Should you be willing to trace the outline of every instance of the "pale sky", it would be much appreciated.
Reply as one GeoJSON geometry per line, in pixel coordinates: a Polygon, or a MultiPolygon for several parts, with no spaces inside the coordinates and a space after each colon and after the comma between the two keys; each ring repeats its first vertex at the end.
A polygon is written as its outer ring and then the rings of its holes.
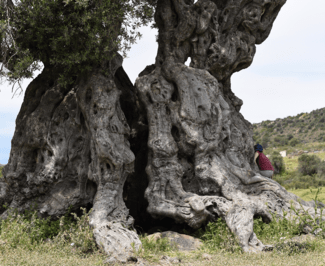
{"type": "MultiPolygon", "coordinates": [[[[306,112],[325,107],[325,18],[324,14],[325,6],[325,0],[288,0],[280,12],[269,37],[263,44],[259,45],[252,65],[247,69],[234,74],[232,78],[232,91],[245,102],[241,110],[244,117],[252,123],[295,115],[299,113],[306,112]]],[[[0,163],[4,164],[8,162],[12,137],[14,132],[15,120],[23,100],[23,95],[12,99],[11,88],[6,84],[2,84],[0,95],[0,163]]],[[[133,83],[139,74],[146,66],[154,63],[158,45],[155,41],[156,30],[148,28],[141,29],[143,37],[132,49],[124,61],[124,67],[133,83]]],[[[22,87],[26,88],[30,81],[25,81],[22,87]]]]}

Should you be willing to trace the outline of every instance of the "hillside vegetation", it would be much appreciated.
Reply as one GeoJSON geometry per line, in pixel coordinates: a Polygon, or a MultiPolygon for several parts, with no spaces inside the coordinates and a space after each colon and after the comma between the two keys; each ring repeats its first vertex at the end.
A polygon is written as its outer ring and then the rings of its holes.
{"type": "Polygon", "coordinates": [[[254,129],[254,141],[261,144],[264,148],[270,147],[287,146],[294,147],[300,144],[312,143],[319,142],[325,142],[325,108],[321,108],[313,111],[309,113],[301,113],[295,116],[290,116],[283,119],[277,119],[274,121],[267,120],[253,125],[254,129]]]}
{"type": "Polygon", "coordinates": [[[308,113],[301,113],[295,116],[291,116],[273,121],[267,120],[257,124],[253,124],[254,132],[253,136],[255,143],[260,143],[264,148],[264,152],[270,159],[275,169],[275,180],[287,189],[292,191],[299,196],[306,194],[306,192],[294,192],[296,189],[301,190],[314,188],[325,187],[325,108],[321,108],[308,113]],[[279,155],[280,151],[286,151],[287,157],[283,158],[279,155]]]}

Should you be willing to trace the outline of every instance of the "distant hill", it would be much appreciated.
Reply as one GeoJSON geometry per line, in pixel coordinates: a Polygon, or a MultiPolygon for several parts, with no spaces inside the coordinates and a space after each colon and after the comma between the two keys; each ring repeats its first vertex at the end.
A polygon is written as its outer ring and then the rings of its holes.
{"type": "Polygon", "coordinates": [[[295,116],[291,116],[281,119],[279,118],[274,121],[267,120],[260,123],[253,124],[254,129],[254,133],[253,137],[255,142],[260,144],[266,148],[269,147],[275,147],[288,145],[293,147],[299,144],[315,142],[325,142],[325,108],[321,108],[313,111],[309,113],[301,113],[295,116]]]}

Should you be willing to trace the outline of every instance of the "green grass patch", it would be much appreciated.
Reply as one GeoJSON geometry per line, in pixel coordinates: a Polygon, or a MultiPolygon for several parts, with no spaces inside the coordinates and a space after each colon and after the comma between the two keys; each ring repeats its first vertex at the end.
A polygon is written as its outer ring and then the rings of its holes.
{"type": "MultiPolygon", "coordinates": [[[[288,191],[298,196],[303,199],[303,200],[308,201],[314,200],[317,192],[317,189],[297,189],[293,190],[290,190],[288,191]]],[[[318,200],[324,203],[325,203],[325,186],[323,189],[322,187],[318,195],[318,200]]]]}
{"type": "MultiPolygon", "coordinates": [[[[33,210],[21,215],[14,212],[5,220],[0,221],[0,265],[105,265],[107,255],[95,245],[92,230],[89,226],[89,215],[83,208],[83,215],[79,217],[74,214],[68,213],[55,222],[48,219],[40,219],[33,210]]],[[[163,256],[176,257],[184,263],[188,263],[192,265],[214,265],[217,261],[219,265],[247,265],[250,260],[259,261],[259,265],[282,265],[281,261],[286,260],[287,265],[296,265],[291,263],[292,254],[298,261],[303,261],[302,253],[314,262],[318,256],[323,258],[325,254],[324,243],[322,239],[299,246],[295,244],[283,245],[283,241],[301,233],[301,223],[297,220],[282,219],[278,221],[275,217],[269,224],[264,224],[261,218],[255,218],[254,223],[254,231],[259,239],[265,244],[276,244],[276,251],[257,255],[243,253],[235,237],[222,219],[210,223],[203,229],[198,230],[195,235],[203,241],[203,245],[201,249],[191,252],[179,252],[176,246],[171,245],[168,240],[163,238],[153,241],[145,236],[141,236],[142,248],[134,254],[146,263],[158,263],[163,256]],[[206,253],[210,254],[209,261],[207,261],[206,253]]],[[[312,221],[316,224],[325,229],[324,222],[312,221]]],[[[309,196],[317,196],[316,191],[311,191],[309,196]]],[[[300,220],[306,223],[306,218],[300,220]]]]}
{"type": "Polygon", "coordinates": [[[1,221],[0,226],[0,241],[5,242],[6,246],[12,248],[22,248],[30,251],[36,249],[37,247],[45,242],[51,242],[59,247],[72,246],[74,247],[75,251],[81,254],[98,251],[98,249],[95,243],[92,230],[89,225],[89,214],[82,207],[83,214],[80,218],[75,214],[69,212],[58,220],[54,221],[50,220],[50,218],[46,219],[39,218],[36,211],[28,211],[24,214],[20,214],[14,211],[9,211],[8,218],[1,221]]]}
{"type": "MultiPolygon", "coordinates": [[[[325,179],[324,170],[318,170],[318,174],[307,175],[303,173],[299,167],[299,160],[300,156],[295,156],[293,157],[285,157],[284,160],[285,167],[285,171],[279,175],[276,175],[274,178],[275,180],[288,190],[307,189],[316,189],[320,187],[325,187],[325,179]]],[[[307,157],[311,155],[316,155],[322,161],[324,161],[325,156],[325,152],[313,153],[309,152],[307,157]]],[[[324,200],[323,196],[320,194],[321,200],[324,200]]],[[[323,166],[325,162],[320,162],[319,167],[321,163],[323,166]]]]}
{"type": "Polygon", "coordinates": [[[234,234],[230,230],[226,224],[225,221],[220,218],[215,222],[209,223],[204,230],[199,230],[196,235],[202,239],[204,243],[204,248],[211,252],[215,250],[221,250],[231,252],[241,252],[241,249],[234,234]]]}

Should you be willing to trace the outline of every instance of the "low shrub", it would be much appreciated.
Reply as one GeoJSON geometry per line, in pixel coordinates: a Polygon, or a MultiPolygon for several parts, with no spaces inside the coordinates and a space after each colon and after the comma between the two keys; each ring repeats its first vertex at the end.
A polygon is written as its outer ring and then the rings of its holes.
{"type": "Polygon", "coordinates": [[[275,214],[272,215],[273,217],[272,221],[268,224],[263,222],[261,217],[254,219],[254,231],[259,239],[265,242],[272,243],[280,241],[282,239],[287,239],[300,234],[302,230],[301,226],[293,219],[287,219],[285,212],[283,219],[278,219],[275,214]]]}
{"type": "Polygon", "coordinates": [[[92,230],[89,225],[89,215],[86,211],[86,209],[81,208],[83,212],[82,216],[80,217],[73,213],[68,212],[67,214],[56,221],[51,221],[50,218],[44,219],[38,217],[37,212],[31,210],[24,213],[26,214],[20,214],[14,211],[9,211],[8,218],[1,221],[0,226],[0,239],[5,241],[11,248],[22,248],[30,250],[34,250],[40,244],[45,241],[51,241],[59,246],[61,245],[70,246],[72,243],[76,250],[81,253],[87,253],[98,249],[94,240],[92,230]]]}
{"type": "Polygon", "coordinates": [[[274,140],[275,145],[279,146],[283,146],[288,144],[288,142],[289,142],[287,137],[285,136],[276,136],[275,135],[274,140]]]}
{"type": "Polygon", "coordinates": [[[216,222],[210,222],[206,227],[204,231],[201,229],[199,234],[205,245],[209,250],[213,250],[220,249],[227,251],[234,252],[241,251],[241,249],[239,245],[235,236],[230,230],[223,219],[219,218],[216,222]]]}
{"type": "Polygon", "coordinates": [[[173,245],[169,242],[168,238],[161,238],[154,240],[151,239],[147,237],[146,233],[145,235],[144,235],[140,237],[142,244],[142,249],[145,251],[147,251],[158,254],[162,252],[166,252],[178,250],[176,245],[173,245]]]}
{"type": "Polygon", "coordinates": [[[270,159],[271,163],[274,168],[274,173],[276,174],[280,174],[284,173],[285,169],[285,164],[282,156],[277,152],[273,152],[270,157],[270,159]]]}
{"type": "Polygon", "coordinates": [[[315,155],[311,155],[303,154],[298,159],[298,170],[301,174],[306,175],[312,175],[317,174],[318,170],[318,168],[321,162],[320,158],[315,155]]]}
{"type": "Polygon", "coordinates": [[[293,138],[289,141],[289,145],[293,147],[299,144],[300,142],[297,138],[293,138]]]}
{"type": "Polygon", "coordinates": [[[58,235],[53,239],[55,243],[63,245],[69,245],[73,244],[79,251],[83,253],[87,253],[98,249],[93,235],[93,231],[89,224],[89,215],[85,208],[81,208],[83,213],[81,217],[79,217],[74,213],[72,213],[73,219],[73,223],[64,217],[59,220],[59,224],[60,228],[58,235]]]}

